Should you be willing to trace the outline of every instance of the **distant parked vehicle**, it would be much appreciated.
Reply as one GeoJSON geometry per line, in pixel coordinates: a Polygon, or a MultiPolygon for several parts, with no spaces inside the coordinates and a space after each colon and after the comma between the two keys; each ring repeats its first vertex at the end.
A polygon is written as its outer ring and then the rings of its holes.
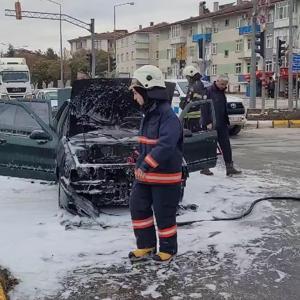
{"type": "Polygon", "coordinates": [[[53,112],[57,112],[58,108],[58,89],[56,88],[49,88],[47,89],[43,89],[38,91],[35,97],[37,98],[35,99],[49,101],[53,112]]]}
{"type": "Polygon", "coordinates": [[[0,57],[0,99],[7,100],[11,100],[16,99],[23,98],[32,99],[32,94],[31,81],[30,72],[26,62],[25,58],[4,58],[0,57]]]}

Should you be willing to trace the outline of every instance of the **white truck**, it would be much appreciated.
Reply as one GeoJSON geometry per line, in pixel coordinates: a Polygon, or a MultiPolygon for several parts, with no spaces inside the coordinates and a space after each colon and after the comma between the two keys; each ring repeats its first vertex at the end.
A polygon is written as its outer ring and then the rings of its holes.
{"type": "Polygon", "coordinates": [[[30,73],[28,66],[27,66],[25,58],[4,58],[0,57],[0,99],[11,100],[21,98],[25,98],[32,99],[32,93],[30,73]]]}

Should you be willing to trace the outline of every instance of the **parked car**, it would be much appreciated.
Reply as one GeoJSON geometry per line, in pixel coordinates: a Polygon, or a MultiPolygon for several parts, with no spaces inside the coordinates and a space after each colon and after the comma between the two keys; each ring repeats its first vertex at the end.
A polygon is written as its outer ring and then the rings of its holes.
{"type": "Polygon", "coordinates": [[[0,175],[29,178],[37,178],[47,180],[55,180],[56,158],[56,152],[58,141],[56,133],[52,126],[51,110],[49,102],[32,100],[0,101],[0,175]]]}
{"type": "Polygon", "coordinates": [[[49,89],[44,89],[40,90],[36,93],[35,98],[39,100],[45,100],[50,102],[51,104],[52,110],[53,112],[57,112],[58,108],[58,89],[56,88],[47,88],[49,89]]]}
{"type": "MultiPolygon", "coordinates": [[[[130,79],[97,79],[76,81],[73,87],[71,100],[66,102],[61,106],[52,124],[49,103],[45,101],[37,101],[31,104],[23,102],[0,102],[0,137],[2,141],[0,148],[0,165],[6,167],[1,174],[14,176],[46,179],[48,174],[48,179],[57,178],[59,185],[59,205],[72,212],[82,215],[90,215],[99,213],[99,207],[105,206],[128,205],[129,196],[134,178],[134,168],[138,144],[137,137],[139,124],[142,116],[140,110],[133,101],[131,93],[128,89],[130,79]],[[17,109],[23,111],[24,117],[17,122],[16,115],[5,118],[9,109],[17,109]],[[38,112],[36,103],[43,103],[43,107],[48,107],[48,116],[41,116],[42,109],[38,112]],[[14,141],[13,147],[9,146],[10,140],[14,141]],[[20,170],[27,170],[26,176],[20,170]],[[13,120],[10,125],[8,119],[13,120]]],[[[215,131],[192,131],[186,128],[185,132],[182,192],[189,172],[197,171],[209,167],[215,167],[217,159],[217,139],[215,131]]],[[[169,93],[171,98],[174,93],[172,89],[169,93]]],[[[201,104],[193,103],[192,106],[201,104]]]]}
{"type": "MultiPolygon", "coordinates": [[[[234,96],[227,94],[227,108],[229,116],[230,124],[229,131],[230,135],[237,135],[245,125],[247,121],[246,116],[246,111],[242,100],[236,96],[234,96]]],[[[179,106],[180,100],[185,97],[188,90],[188,81],[185,79],[173,79],[167,81],[176,83],[175,93],[174,91],[173,107],[174,111],[178,114],[180,114],[181,110],[179,106]]],[[[207,81],[202,81],[206,88],[213,84],[207,81]]]]}

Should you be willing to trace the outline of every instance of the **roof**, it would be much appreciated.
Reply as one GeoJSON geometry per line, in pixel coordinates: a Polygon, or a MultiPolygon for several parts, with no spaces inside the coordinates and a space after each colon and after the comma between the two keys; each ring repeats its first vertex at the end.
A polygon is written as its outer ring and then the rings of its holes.
{"type": "MultiPolygon", "coordinates": [[[[117,30],[114,34],[114,32],[95,33],[95,39],[102,40],[114,40],[115,36],[117,39],[119,38],[122,36],[123,36],[129,31],[125,30],[117,30]]],[[[68,41],[69,43],[91,38],[91,35],[86,35],[88,36],[83,36],[69,40],[68,41]]]]}
{"type": "MultiPolygon", "coordinates": [[[[174,22],[161,27],[160,29],[169,27],[170,26],[180,24],[187,24],[207,19],[212,19],[220,17],[224,17],[233,14],[237,14],[246,12],[252,9],[253,6],[252,1],[244,1],[244,2],[238,5],[231,5],[231,4],[220,6],[220,8],[225,7],[222,9],[217,10],[219,11],[206,13],[202,15],[194,17],[190,17],[190,18],[174,22]]],[[[271,5],[273,5],[283,0],[271,0],[271,5]]]]}
{"type": "Polygon", "coordinates": [[[158,29],[162,27],[164,27],[168,25],[168,23],[166,22],[161,22],[163,23],[159,23],[155,25],[143,28],[126,34],[119,37],[116,39],[120,39],[134,34],[141,33],[149,33],[154,32],[158,29]]]}

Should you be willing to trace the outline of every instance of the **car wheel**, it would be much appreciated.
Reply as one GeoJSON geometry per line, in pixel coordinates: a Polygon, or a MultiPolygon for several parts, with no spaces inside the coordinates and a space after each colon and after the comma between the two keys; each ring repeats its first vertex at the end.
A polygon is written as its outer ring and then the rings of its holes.
{"type": "Polygon", "coordinates": [[[239,135],[237,134],[241,131],[242,127],[243,126],[237,125],[229,129],[229,134],[232,136],[239,135]]]}

